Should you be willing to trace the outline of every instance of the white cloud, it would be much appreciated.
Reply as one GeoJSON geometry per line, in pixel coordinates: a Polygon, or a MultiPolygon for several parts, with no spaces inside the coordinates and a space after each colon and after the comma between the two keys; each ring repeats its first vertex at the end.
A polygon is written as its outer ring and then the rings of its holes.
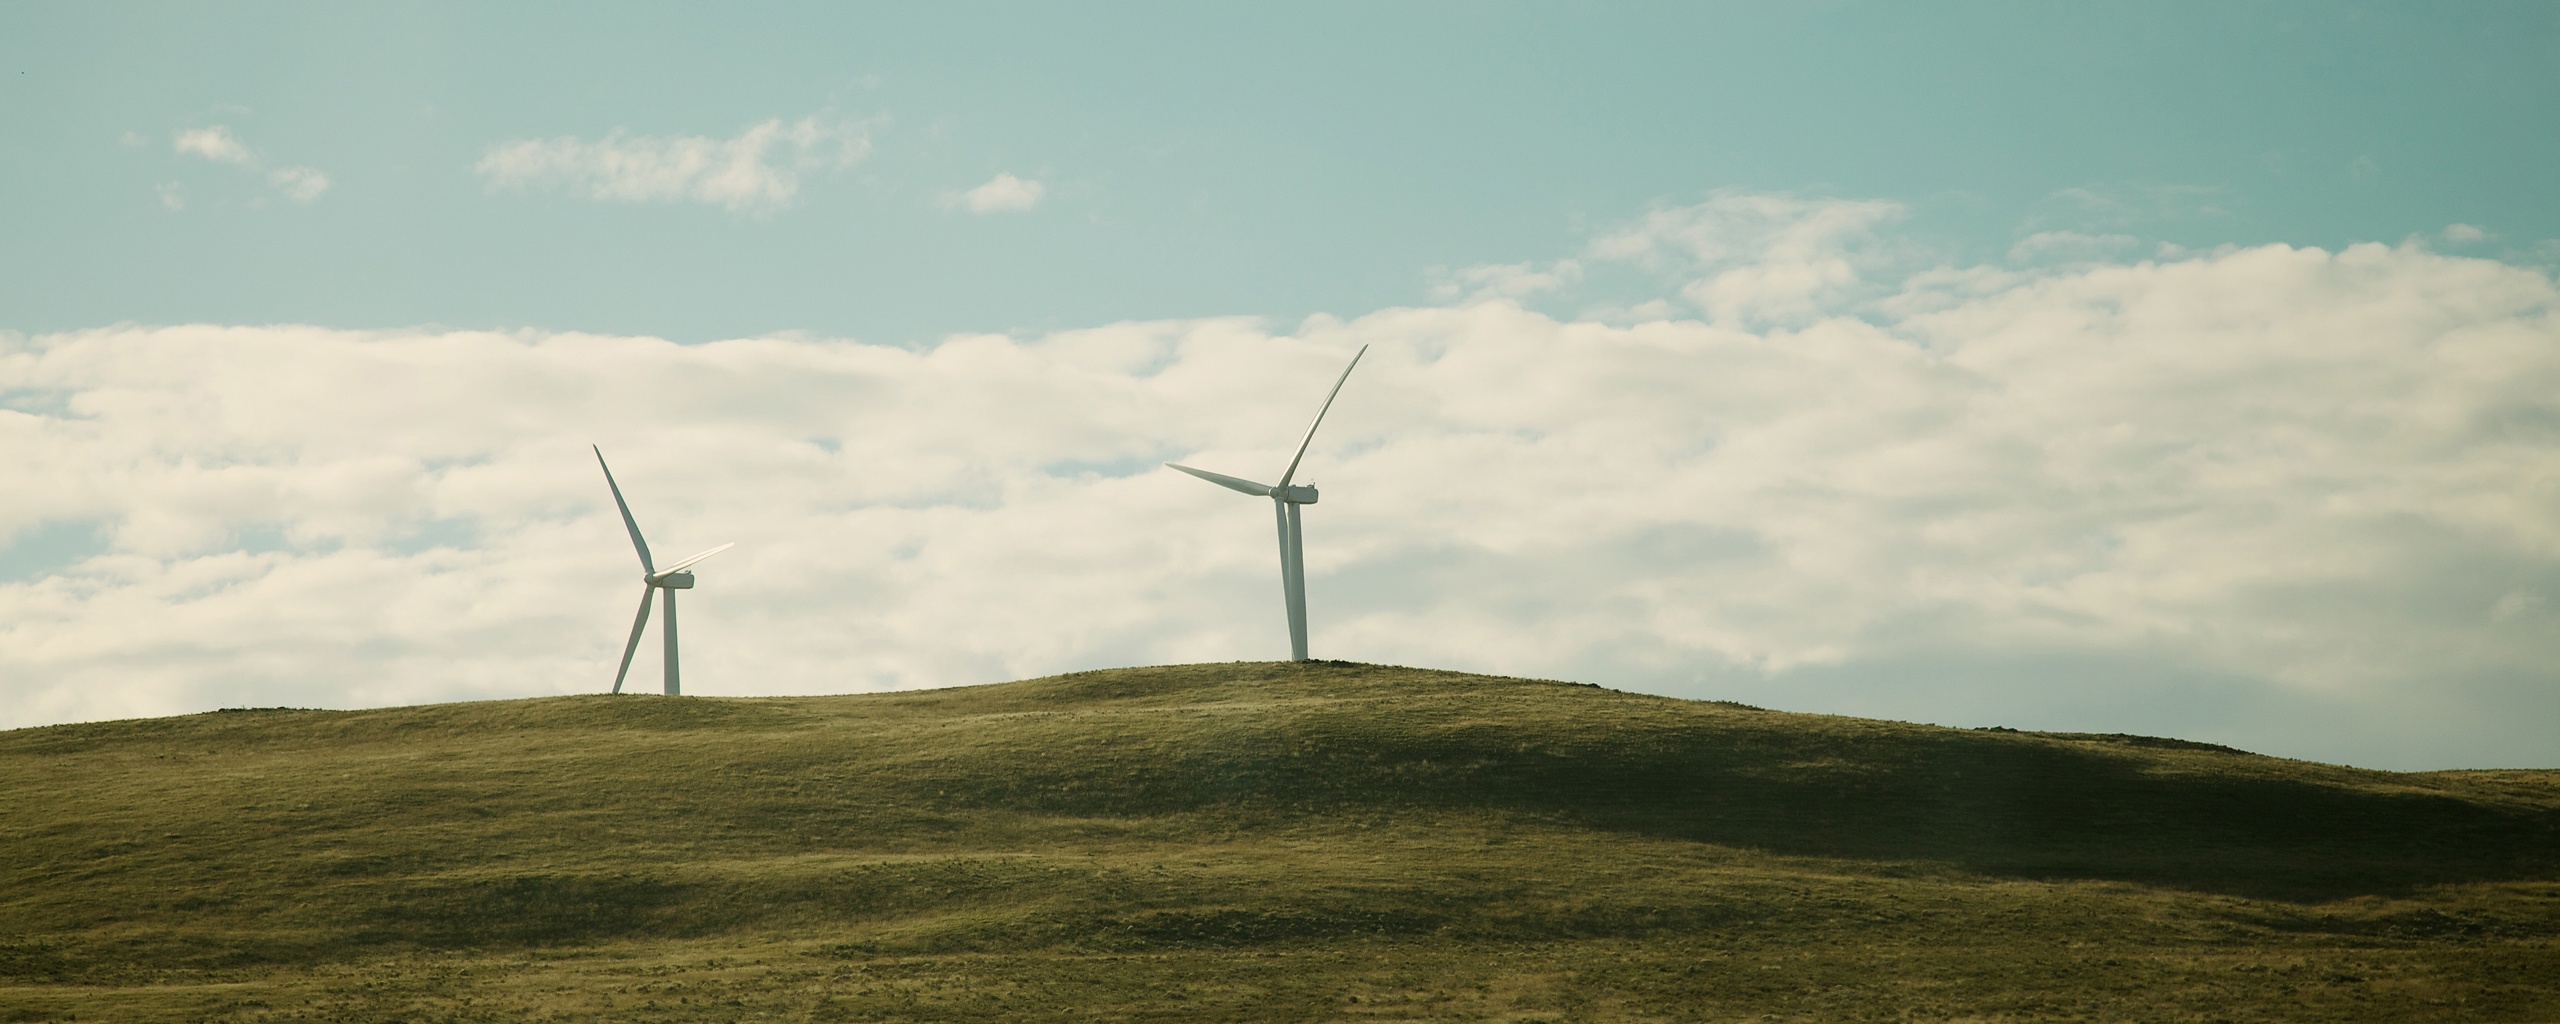
{"type": "Polygon", "coordinates": [[[1445,300],[1483,301],[1493,299],[1517,300],[1570,289],[1582,280],[1583,270],[1579,261],[1560,260],[1541,268],[1532,263],[1492,264],[1469,267],[1445,274],[1433,286],[1433,297],[1445,300]]]}
{"type": "Polygon", "coordinates": [[[326,175],[315,169],[307,167],[286,167],[270,172],[268,178],[286,197],[296,202],[306,204],[314,201],[330,187],[331,181],[326,175]]]}
{"type": "Polygon", "coordinates": [[[1045,187],[1040,181],[1021,179],[1009,173],[999,173],[989,181],[963,193],[958,198],[958,204],[977,214],[1012,211],[1026,211],[1035,208],[1045,195],[1045,187]]]}
{"type": "Polygon", "coordinates": [[[172,145],[176,152],[195,155],[214,162],[253,167],[257,162],[256,156],[223,125],[215,125],[208,128],[187,130],[177,133],[172,145]]]}
{"type": "MultiPolygon", "coordinates": [[[[214,125],[207,128],[185,130],[174,135],[173,148],[178,153],[197,156],[210,161],[255,171],[264,166],[264,159],[235,136],[227,125],[214,125]]],[[[331,187],[331,181],[325,173],[307,166],[287,166],[268,171],[263,177],[290,201],[303,204],[314,202],[331,187]]],[[[183,187],[175,183],[160,187],[159,194],[164,205],[173,211],[185,206],[183,187]]],[[[251,205],[263,206],[263,199],[251,205]]]]}
{"type": "Polygon", "coordinates": [[[2487,232],[2476,226],[2464,223],[2455,223],[2444,228],[2441,233],[2445,240],[2460,244],[2474,243],[2482,241],[2488,237],[2487,232]]]}
{"type": "MultiPolygon", "coordinates": [[[[2107,182],[2059,190],[2037,203],[2019,227],[2024,236],[2006,254],[2011,264],[2041,264],[2125,259],[2143,240],[2135,233],[2156,231],[2165,226],[2182,225],[2194,231],[2204,223],[2229,217],[2236,200],[2226,187],[2153,183],[2107,182]]],[[[2189,251],[2173,243],[2154,243],[2162,259],[2186,258],[2189,251]]]]}
{"type": "Polygon", "coordinates": [[[1625,262],[1668,273],[1686,281],[1680,293],[1716,323],[1739,327],[1805,322],[1863,294],[1869,287],[1864,271],[1891,261],[1897,253],[1876,236],[1876,229],[1905,215],[1898,204],[1793,197],[1723,191],[1701,204],[1655,210],[1631,227],[1596,239],[1588,253],[1595,260],[1625,262]]]}
{"type": "Polygon", "coordinates": [[[797,195],[802,171],[848,167],[870,153],[869,129],[862,123],[823,120],[813,115],[789,123],[774,118],[751,125],[727,140],[701,136],[635,136],[619,129],[596,141],[572,137],[516,140],[492,146],[473,167],[491,188],[560,187],[593,200],[619,202],[703,202],[737,212],[768,212],[789,206],[797,195]]]}
{"type": "MultiPolygon", "coordinates": [[[[1766,701],[1831,676],[1936,665],[1972,680],[2019,659],[2111,660],[2133,675],[2356,709],[2372,743],[2346,751],[2337,731],[2285,743],[2297,754],[2457,763],[2547,755],[2560,613],[2560,292],[2541,270],[2367,244],[2338,252],[2269,246],[2135,264],[1937,270],[1875,287],[1779,289],[1790,323],[1560,321],[1500,300],[1312,320],[1290,335],[1238,320],[1121,324],[1036,338],[958,337],[927,350],[777,337],[693,345],[595,335],[335,331],[294,327],[114,328],[0,341],[0,517],[0,548],[46,523],[96,523],[100,549],[0,591],[0,722],[25,723],[258,703],[356,705],[603,689],[637,598],[637,569],[585,445],[601,442],[655,547],[680,553],[734,540],[685,603],[689,688],[708,694],[821,692],[989,681],[1099,665],[1281,657],[1285,651],[1266,510],[1155,464],[1168,458],[1244,476],[1273,474],[1343,356],[1372,344],[1310,455],[1309,564],[1316,654],[1678,689],[1694,678],[1766,701]],[[2545,695],[2488,713],[2463,704],[2503,685],[2545,695]],[[2467,713],[2509,730],[2504,748],[2449,726],[2467,713]]],[[[1825,262],[1892,211],[1782,199],[1747,216],[1725,208],[1663,212],[1595,248],[1693,269],[1686,286],[1825,262]],[[1742,241],[1689,228],[1739,218],[1742,241]]],[[[2001,701],[2067,691],[2102,723],[2110,692],[2068,673],[2019,682],[2001,701]]],[[[2194,712],[2188,734],[2263,747],[2286,716],[2230,724],[2194,712]]]]}
{"type": "Polygon", "coordinates": [[[2072,231],[2046,231],[2031,235],[2014,244],[2007,255],[2013,263],[2076,262],[2103,260],[2119,252],[2140,245],[2140,240],[2134,236],[2123,234],[2096,235],[2072,231]]]}

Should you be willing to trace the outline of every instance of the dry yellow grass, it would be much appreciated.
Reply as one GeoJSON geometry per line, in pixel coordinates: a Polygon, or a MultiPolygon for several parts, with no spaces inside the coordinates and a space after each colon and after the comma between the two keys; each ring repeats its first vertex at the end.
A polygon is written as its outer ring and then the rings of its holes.
{"type": "Polygon", "coordinates": [[[2560,772],[2383,773],[2288,761],[2169,740],[1956,730],[1672,700],[1565,684],[1355,665],[1236,664],[1098,672],[989,687],[826,698],[581,697],[348,712],[248,711],[0,733],[0,1020],[2073,1020],[2552,1020],[2560,1009],[2560,772]]]}

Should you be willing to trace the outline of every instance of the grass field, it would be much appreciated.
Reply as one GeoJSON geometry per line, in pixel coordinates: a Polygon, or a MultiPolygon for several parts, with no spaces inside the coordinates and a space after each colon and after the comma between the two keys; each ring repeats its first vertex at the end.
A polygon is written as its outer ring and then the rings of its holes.
{"type": "Polygon", "coordinates": [[[2560,771],[2384,773],[2289,761],[2174,740],[1940,728],[1675,700],[1559,683],[1318,662],[1101,671],[987,687],[819,698],[574,697],[346,712],[258,710],[0,732],[0,1021],[1025,1020],[2560,1021],[2560,771]]]}

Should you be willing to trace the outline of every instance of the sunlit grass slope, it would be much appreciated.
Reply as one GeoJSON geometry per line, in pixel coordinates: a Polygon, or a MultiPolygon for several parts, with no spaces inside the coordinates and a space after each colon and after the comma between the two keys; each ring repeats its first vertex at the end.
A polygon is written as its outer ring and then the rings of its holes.
{"type": "Polygon", "coordinates": [[[978,688],[821,698],[579,697],[346,712],[265,710],[0,732],[0,1020],[1758,1020],[2560,1020],[2560,772],[2362,772],[2162,739],[1956,730],[1636,695],[1577,685],[1359,665],[1232,664],[1105,671],[978,688]]]}

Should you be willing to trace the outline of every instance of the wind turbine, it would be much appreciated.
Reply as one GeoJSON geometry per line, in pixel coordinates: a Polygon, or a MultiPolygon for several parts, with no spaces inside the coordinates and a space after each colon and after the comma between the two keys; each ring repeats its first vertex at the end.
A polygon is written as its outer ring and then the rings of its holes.
{"type": "Polygon", "coordinates": [[[1293,661],[1309,661],[1300,505],[1317,503],[1318,491],[1313,487],[1291,483],[1318,426],[1346,379],[1366,350],[1365,344],[1343,371],[1307,429],[1299,447],[1277,485],[1268,485],[1172,463],[1164,464],[1185,473],[1240,492],[1273,499],[1278,536],[1284,594],[1293,661]]]}
{"type": "Polygon", "coordinates": [[[655,568],[650,551],[600,451],[595,448],[598,459],[644,569],[644,593],[617,674],[612,692],[619,694],[646,625],[655,594],[662,589],[667,591],[662,630],[664,649],[664,693],[669,696],[680,695],[677,614],[675,590],[693,588],[696,579],[689,569],[694,564],[736,545],[727,543],[696,554],[662,571],[655,568]]]}

